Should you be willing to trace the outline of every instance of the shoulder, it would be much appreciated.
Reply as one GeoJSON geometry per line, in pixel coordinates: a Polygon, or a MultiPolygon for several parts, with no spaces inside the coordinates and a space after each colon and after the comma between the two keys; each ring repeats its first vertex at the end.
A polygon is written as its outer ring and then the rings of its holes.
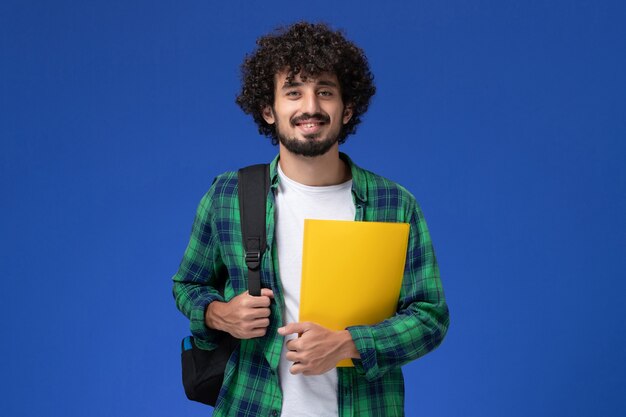
{"type": "Polygon", "coordinates": [[[366,169],[355,167],[358,173],[355,177],[355,181],[359,181],[365,183],[356,185],[366,193],[368,202],[371,204],[379,206],[386,205],[411,210],[417,208],[417,203],[413,194],[403,186],[396,182],[366,169]]]}
{"type": "Polygon", "coordinates": [[[238,182],[237,171],[229,171],[215,177],[210,187],[206,192],[200,201],[199,210],[207,212],[216,212],[214,211],[226,207],[231,207],[238,198],[237,184],[238,182]]]}
{"type": "Polygon", "coordinates": [[[419,204],[413,194],[404,187],[396,182],[367,170],[362,170],[363,176],[367,183],[366,219],[385,222],[403,222],[411,224],[411,233],[415,233],[421,239],[430,239],[423,212],[419,204]]]}
{"type": "Polygon", "coordinates": [[[229,171],[219,175],[215,177],[211,186],[207,194],[211,194],[215,198],[227,198],[237,195],[237,191],[238,177],[237,171],[229,171]]]}
{"type": "Polygon", "coordinates": [[[375,173],[371,171],[364,169],[360,169],[366,179],[368,184],[373,190],[379,191],[391,191],[400,193],[409,197],[414,198],[411,192],[404,187],[398,183],[383,176],[375,173]]]}

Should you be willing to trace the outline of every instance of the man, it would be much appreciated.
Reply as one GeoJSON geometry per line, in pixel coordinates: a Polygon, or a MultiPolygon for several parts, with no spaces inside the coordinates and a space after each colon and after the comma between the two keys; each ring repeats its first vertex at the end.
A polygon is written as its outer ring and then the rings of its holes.
{"type": "Polygon", "coordinates": [[[262,258],[261,295],[255,298],[246,292],[247,274],[240,234],[236,171],[219,175],[199,205],[189,245],[174,280],[174,293],[178,307],[190,320],[191,332],[204,348],[213,348],[220,332],[227,332],[243,341],[230,358],[214,416],[399,416],[404,414],[404,390],[401,366],[429,352],[439,345],[446,333],[449,320],[434,253],[423,216],[412,195],[399,185],[360,168],[339,151],[339,144],[355,131],[375,91],[372,77],[364,52],[341,34],[321,24],[298,23],[259,39],[257,49],[242,65],[243,85],[237,102],[244,111],[252,115],[261,132],[279,146],[279,155],[270,165],[271,184],[266,222],[268,249],[262,258]],[[410,233],[405,272],[396,314],[383,322],[370,326],[354,326],[341,331],[331,331],[315,323],[298,323],[303,224],[304,218],[410,223],[410,233]],[[338,361],[350,358],[355,367],[334,368],[338,361]]]}

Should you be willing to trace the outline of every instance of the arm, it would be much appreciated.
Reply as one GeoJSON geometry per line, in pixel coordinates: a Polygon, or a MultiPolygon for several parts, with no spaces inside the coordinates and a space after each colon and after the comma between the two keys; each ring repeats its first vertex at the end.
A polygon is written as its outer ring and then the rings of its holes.
{"type": "Polygon", "coordinates": [[[419,208],[411,210],[407,260],[397,313],[389,319],[373,326],[353,326],[341,331],[332,331],[317,324],[308,322],[290,323],[277,330],[281,336],[297,333],[298,337],[287,342],[287,359],[294,362],[290,369],[292,374],[319,375],[333,368],[341,359],[351,358],[357,371],[369,380],[378,378],[389,370],[403,365],[426,354],[437,347],[444,338],[449,322],[448,309],[445,302],[437,265],[426,224],[419,208]]]}
{"type": "MultiPolygon", "coordinates": [[[[213,212],[215,183],[203,198],[198,208],[189,243],[182,260],[177,274],[173,277],[174,283],[173,291],[178,309],[190,319],[190,328],[192,335],[200,341],[200,346],[212,349],[220,336],[220,331],[227,332],[237,338],[244,339],[263,336],[269,323],[270,305],[273,294],[270,289],[262,289],[261,296],[257,297],[250,296],[247,291],[236,296],[231,295],[227,303],[220,288],[224,288],[227,275],[219,248],[218,233],[215,225],[220,223],[213,220],[213,212]]],[[[231,223],[230,217],[226,223],[231,223]]]]}
{"type": "Polygon", "coordinates": [[[444,338],[449,324],[448,308],[445,301],[438,268],[429,233],[420,209],[416,205],[410,217],[410,231],[406,265],[397,313],[391,318],[373,326],[355,326],[347,328],[360,355],[360,360],[353,359],[356,370],[370,380],[378,378],[389,370],[403,365],[422,356],[436,348],[444,338]]]}
{"type": "Polygon", "coordinates": [[[213,348],[219,336],[219,332],[208,328],[205,323],[205,314],[208,306],[214,301],[224,301],[223,296],[217,288],[224,285],[225,275],[221,270],[223,265],[220,257],[217,236],[212,229],[210,214],[214,188],[213,186],[202,199],[197,210],[189,242],[178,270],[173,279],[173,294],[175,298],[177,307],[184,315],[190,319],[190,330],[193,336],[208,343],[208,348],[213,348]]]}

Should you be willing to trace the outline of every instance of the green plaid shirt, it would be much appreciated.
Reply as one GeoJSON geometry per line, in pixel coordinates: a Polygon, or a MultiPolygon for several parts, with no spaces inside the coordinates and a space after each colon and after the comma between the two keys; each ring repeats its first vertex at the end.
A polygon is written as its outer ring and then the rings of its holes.
{"type": "MultiPolygon", "coordinates": [[[[426,354],[438,346],[446,334],[449,322],[448,311],[430,238],[423,215],[413,196],[401,186],[356,166],[344,153],[340,156],[350,165],[353,179],[352,192],[357,221],[404,222],[410,224],[409,244],[402,287],[396,315],[373,326],[356,326],[348,328],[361,357],[352,368],[338,368],[338,407],[340,416],[404,416],[404,384],[401,366],[426,354]]],[[[229,172],[217,177],[199,205],[188,245],[178,271],[173,278],[173,290],[177,306],[190,320],[190,330],[200,346],[207,349],[213,348],[220,333],[205,326],[204,316],[207,305],[214,300],[225,301],[247,290],[247,272],[241,240],[237,177],[237,172],[229,172]],[[224,287],[223,294],[216,289],[224,287]]],[[[279,416],[282,404],[282,396],[277,369],[283,341],[277,330],[283,323],[284,300],[278,272],[277,248],[274,241],[275,211],[274,193],[270,193],[267,202],[267,232],[268,250],[262,259],[261,286],[273,290],[275,297],[271,307],[271,323],[264,337],[243,341],[231,357],[226,369],[224,383],[213,416],[279,416]]],[[[271,186],[274,191],[278,185],[277,156],[270,165],[271,186]]]]}

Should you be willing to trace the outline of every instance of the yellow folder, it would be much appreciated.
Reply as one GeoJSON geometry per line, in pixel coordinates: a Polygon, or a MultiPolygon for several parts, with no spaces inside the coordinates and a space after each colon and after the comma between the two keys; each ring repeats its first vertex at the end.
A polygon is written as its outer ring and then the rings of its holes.
{"type": "MultiPolygon", "coordinates": [[[[311,321],[333,330],[341,330],[354,325],[369,325],[378,323],[392,316],[396,312],[404,270],[408,241],[409,223],[362,222],[306,219],[304,229],[302,276],[300,302],[300,321],[311,321]]],[[[352,361],[348,359],[337,363],[338,367],[353,366],[352,361]]]]}

